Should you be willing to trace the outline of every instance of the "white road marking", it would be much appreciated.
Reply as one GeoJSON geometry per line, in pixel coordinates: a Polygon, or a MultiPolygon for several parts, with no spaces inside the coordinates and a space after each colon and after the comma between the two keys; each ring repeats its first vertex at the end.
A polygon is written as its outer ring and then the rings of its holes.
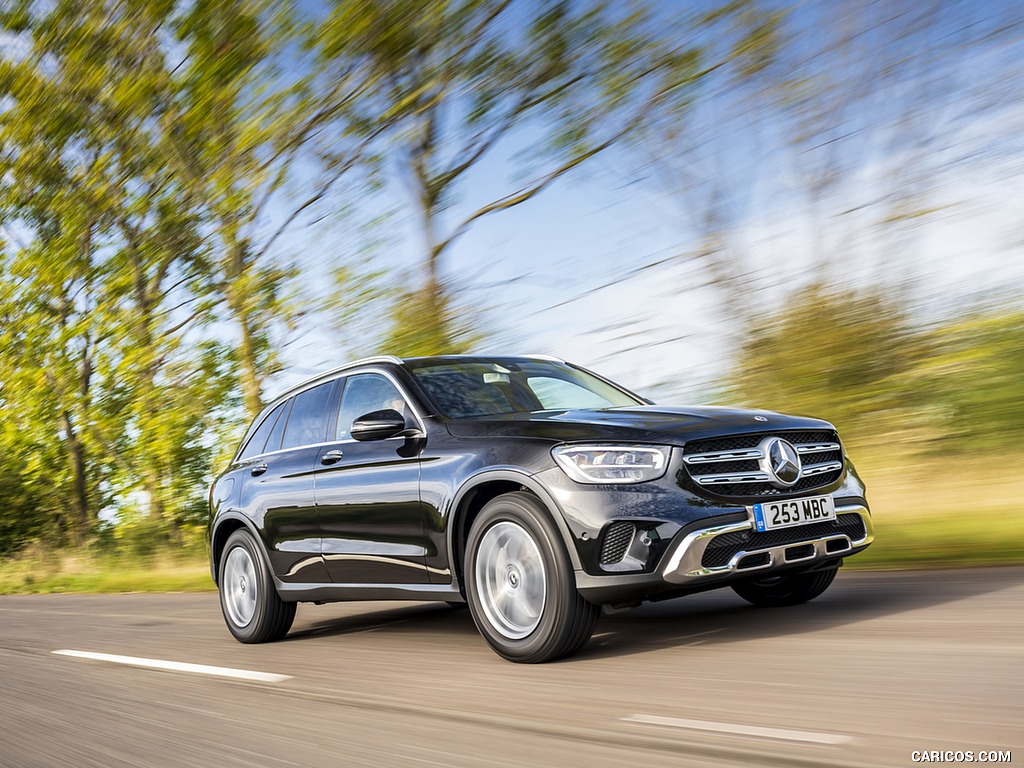
{"type": "Polygon", "coordinates": [[[707,731],[790,741],[836,745],[852,741],[851,737],[845,735],[792,730],[767,727],[693,720],[652,715],[636,714],[621,719],[626,722],[673,727],[692,730],[707,731]]]}
{"type": "Polygon", "coordinates": [[[51,652],[57,655],[75,657],[148,668],[208,675],[272,683],[276,683],[291,679],[292,676],[247,670],[146,658],[64,649],[51,652]]]}

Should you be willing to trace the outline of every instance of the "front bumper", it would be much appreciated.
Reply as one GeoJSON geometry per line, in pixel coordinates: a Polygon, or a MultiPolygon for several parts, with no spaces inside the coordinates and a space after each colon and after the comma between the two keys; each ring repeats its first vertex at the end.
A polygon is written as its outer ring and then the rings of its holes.
{"type": "MultiPolygon", "coordinates": [[[[660,571],[665,581],[671,584],[685,584],[703,580],[778,568],[843,556],[861,550],[874,540],[874,531],[870,515],[866,507],[860,504],[849,504],[836,507],[836,515],[858,514],[863,522],[864,535],[856,539],[845,533],[813,534],[798,541],[769,546],[752,545],[746,548],[739,548],[724,565],[707,567],[703,560],[708,547],[718,536],[752,531],[753,525],[749,520],[697,530],[686,535],[670,550],[660,571]]],[[[791,529],[796,534],[800,527],[791,529]]]]}
{"type": "Polygon", "coordinates": [[[582,595],[592,602],[603,604],[629,603],[647,599],[665,598],[713,589],[755,574],[765,574],[782,570],[805,570],[837,566],[843,557],[861,552],[874,540],[874,527],[867,505],[860,503],[845,503],[836,506],[837,516],[856,515],[863,524],[863,532],[858,535],[836,530],[827,532],[814,525],[782,529],[781,542],[771,542],[754,534],[753,520],[748,519],[708,520],[706,525],[688,526],[673,540],[653,572],[599,576],[577,571],[577,585],[582,595]],[[706,556],[710,548],[722,541],[734,541],[737,537],[749,540],[749,544],[729,547],[727,562],[710,565],[706,556]]]}

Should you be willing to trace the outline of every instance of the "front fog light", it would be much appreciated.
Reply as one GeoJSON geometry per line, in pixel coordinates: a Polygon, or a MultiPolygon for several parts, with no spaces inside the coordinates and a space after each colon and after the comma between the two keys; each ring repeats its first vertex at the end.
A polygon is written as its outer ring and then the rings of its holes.
{"type": "Polygon", "coordinates": [[[639,483],[657,479],[663,475],[667,466],[668,450],[659,447],[624,445],[564,445],[553,448],[552,456],[568,476],[577,482],[595,484],[613,483],[618,484],[639,483]]]}

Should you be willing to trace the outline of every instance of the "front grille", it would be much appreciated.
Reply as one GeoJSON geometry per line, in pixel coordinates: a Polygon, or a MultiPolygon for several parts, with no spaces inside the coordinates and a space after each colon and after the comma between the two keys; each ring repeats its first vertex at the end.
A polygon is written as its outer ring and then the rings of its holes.
{"type": "Polygon", "coordinates": [[[685,465],[691,478],[700,490],[720,496],[733,497],[756,497],[794,494],[830,485],[842,476],[843,466],[842,448],[835,430],[810,430],[738,435],[694,441],[686,444],[683,451],[685,465]],[[762,440],[770,436],[778,436],[791,442],[800,453],[803,475],[794,486],[784,489],[777,488],[760,468],[759,456],[738,456],[734,454],[755,452],[762,440]]]}
{"type": "Polygon", "coordinates": [[[723,534],[713,538],[704,553],[702,560],[703,567],[709,568],[725,566],[739,551],[753,551],[792,544],[826,537],[832,535],[844,534],[854,541],[864,538],[866,532],[864,522],[860,515],[855,513],[839,514],[836,520],[816,523],[806,525],[763,532],[745,531],[723,534]]]}
{"type": "Polygon", "coordinates": [[[621,562],[634,536],[634,524],[629,522],[617,522],[610,525],[605,532],[600,558],[600,564],[605,565],[621,562]]]}

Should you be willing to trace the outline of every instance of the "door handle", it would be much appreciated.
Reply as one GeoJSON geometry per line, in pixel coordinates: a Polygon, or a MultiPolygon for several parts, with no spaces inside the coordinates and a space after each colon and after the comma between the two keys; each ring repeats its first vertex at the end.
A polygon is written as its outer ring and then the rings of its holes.
{"type": "Polygon", "coordinates": [[[251,469],[250,472],[252,476],[258,476],[264,474],[268,468],[265,463],[256,466],[251,469]]]}
{"type": "Polygon", "coordinates": [[[325,465],[334,464],[343,458],[343,452],[340,450],[331,450],[321,456],[321,463],[325,465]]]}

